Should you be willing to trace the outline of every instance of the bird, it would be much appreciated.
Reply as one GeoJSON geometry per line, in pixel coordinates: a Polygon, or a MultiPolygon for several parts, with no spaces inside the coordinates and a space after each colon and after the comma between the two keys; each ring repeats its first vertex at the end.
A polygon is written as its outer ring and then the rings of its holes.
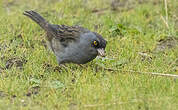
{"type": "Polygon", "coordinates": [[[24,11],[23,14],[24,15],[30,18],[39,25],[42,29],[46,31],[46,38],[47,44],[49,48],[54,54],[59,65],[62,64],[68,63],[81,64],[85,64],[93,60],[98,56],[104,57],[106,54],[105,50],[107,42],[100,34],[91,31],[86,28],[80,26],[74,25],[76,26],[70,26],[61,24],[61,25],[52,24],[50,23],[46,20],[38,13],[32,10],[27,10],[29,11],[24,11]]]}

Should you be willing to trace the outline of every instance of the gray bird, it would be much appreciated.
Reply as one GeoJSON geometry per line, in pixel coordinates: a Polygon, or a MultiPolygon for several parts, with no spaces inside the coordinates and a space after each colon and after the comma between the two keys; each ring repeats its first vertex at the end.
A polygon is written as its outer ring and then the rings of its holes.
{"type": "Polygon", "coordinates": [[[56,25],[48,23],[45,19],[36,12],[34,11],[25,11],[23,14],[27,16],[40,25],[40,27],[44,29],[45,30],[47,34],[46,39],[47,39],[48,47],[52,50],[56,57],[58,62],[58,64],[68,63],[83,64],[87,63],[87,62],[91,61],[96,58],[96,56],[100,55],[101,56],[105,56],[106,39],[105,41],[102,36],[95,32],[92,32],[85,28],[78,26],[72,26],[60,25],[56,25]]]}

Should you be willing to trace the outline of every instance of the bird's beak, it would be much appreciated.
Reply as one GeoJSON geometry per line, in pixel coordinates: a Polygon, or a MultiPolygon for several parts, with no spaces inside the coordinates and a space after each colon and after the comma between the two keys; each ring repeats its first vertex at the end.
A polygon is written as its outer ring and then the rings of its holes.
{"type": "Polygon", "coordinates": [[[104,48],[99,48],[98,50],[97,48],[98,54],[98,55],[104,57],[105,55],[106,57],[105,52],[104,48]]]}

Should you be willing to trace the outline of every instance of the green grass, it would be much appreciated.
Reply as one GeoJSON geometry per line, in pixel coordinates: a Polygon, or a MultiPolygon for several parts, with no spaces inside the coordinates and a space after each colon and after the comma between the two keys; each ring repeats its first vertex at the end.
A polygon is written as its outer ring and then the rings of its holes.
{"type": "Polygon", "coordinates": [[[154,49],[159,47],[159,40],[164,40],[171,37],[172,38],[178,39],[178,2],[175,0],[168,0],[168,23],[169,27],[167,27],[161,17],[166,18],[164,2],[157,0],[140,0],[141,2],[136,2],[132,0],[127,1],[124,5],[120,5],[117,10],[112,10],[110,0],[23,0],[0,0],[0,88],[0,109],[3,110],[7,109],[12,110],[40,110],[67,109],[76,110],[74,109],[109,110],[176,110],[178,107],[178,79],[161,76],[156,76],[148,74],[139,74],[128,71],[151,72],[155,72],[169,74],[178,74],[178,47],[168,48],[161,51],[154,49]],[[108,42],[106,50],[108,56],[102,59],[98,58],[82,67],[74,64],[67,64],[65,68],[59,69],[54,55],[44,46],[45,36],[44,31],[36,24],[28,18],[22,15],[23,11],[32,9],[35,10],[43,15],[48,21],[54,24],[79,25],[83,26],[93,31],[100,33],[108,42]],[[105,69],[108,68],[122,70],[120,71],[110,71],[105,69]],[[143,52],[147,54],[145,57],[139,54],[143,52]],[[95,12],[92,10],[100,10],[95,12]]]}

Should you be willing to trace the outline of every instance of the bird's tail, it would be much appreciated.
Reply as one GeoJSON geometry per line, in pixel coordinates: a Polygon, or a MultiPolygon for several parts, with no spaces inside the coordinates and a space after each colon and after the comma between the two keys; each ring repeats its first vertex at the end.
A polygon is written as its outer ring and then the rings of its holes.
{"type": "Polygon", "coordinates": [[[53,34],[54,36],[54,29],[52,25],[48,23],[49,22],[45,20],[41,15],[34,11],[25,11],[23,14],[28,17],[30,18],[38,24],[41,26],[39,27],[41,27],[46,31],[49,33],[53,34]]]}

